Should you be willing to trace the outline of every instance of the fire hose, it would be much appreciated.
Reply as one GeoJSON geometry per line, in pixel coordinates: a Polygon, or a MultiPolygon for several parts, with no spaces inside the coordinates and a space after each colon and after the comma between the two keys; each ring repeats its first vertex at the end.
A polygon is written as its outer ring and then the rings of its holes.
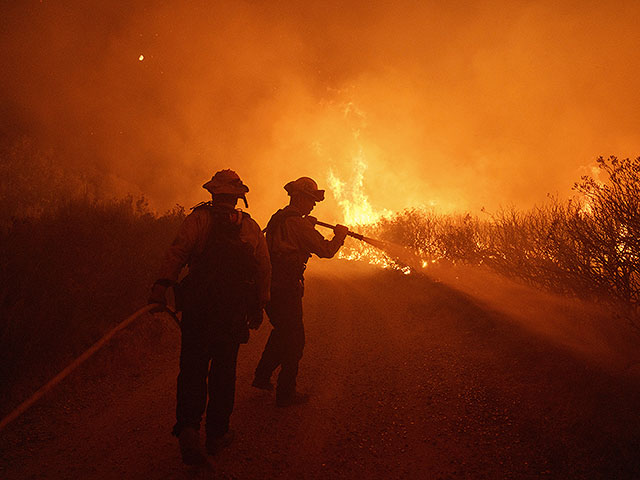
{"type": "Polygon", "coordinates": [[[0,432],[11,422],[21,415],[32,406],[41,398],[98,351],[117,333],[127,327],[144,314],[162,311],[168,313],[180,327],[180,322],[175,312],[169,309],[166,305],[156,304],[150,304],[141,308],[121,322],[107,333],[47,383],[0,421],[0,432]]]}
{"type": "MultiPolygon", "coordinates": [[[[349,230],[346,235],[369,244],[377,248],[384,250],[388,248],[389,244],[384,241],[371,238],[355,232],[349,230]]],[[[336,225],[329,224],[321,221],[315,220],[315,224],[326,228],[335,229],[336,225]]]]}
{"type": "MultiPolygon", "coordinates": [[[[363,235],[349,230],[346,235],[361,241],[362,241],[382,251],[395,263],[400,266],[408,266],[412,268],[417,268],[422,262],[420,258],[415,253],[405,246],[390,242],[372,238],[363,235]]],[[[313,218],[315,225],[317,225],[335,230],[336,225],[334,225],[319,221],[313,218]]]]}

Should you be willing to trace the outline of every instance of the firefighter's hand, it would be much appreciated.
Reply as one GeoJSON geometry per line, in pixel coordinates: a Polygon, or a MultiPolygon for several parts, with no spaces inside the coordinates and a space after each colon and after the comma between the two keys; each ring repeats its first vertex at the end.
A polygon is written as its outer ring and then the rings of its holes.
{"type": "Polygon", "coordinates": [[[166,293],[167,287],[156,283],[152,288],[151,294],[148,300],[148,304],[160,304],[160,307],[157,309],[153,309],[152,313],[158,312],[163,310],[167,302],[166,297],[166,293]]]}
{"type": "Polygon", "coordinates": [[[261,325],[263,321],[263,309],[259,309],[258,311],[253,312],[248,315],[248,325],[249,329],[254,330],[258,330],[261,325]]]}
{"type": "Polygon", "coordinates": [[[334,231],[335,238],[337,238],[341,241],[345,239],[349,231],[348,227],[339,224],[335,226],[334,231]]]}
{"type": "Polygon", "coordinates": [[[305,217],[314,227],[317,223],[317,218],[313,216],[308,215],[305,217]]]}

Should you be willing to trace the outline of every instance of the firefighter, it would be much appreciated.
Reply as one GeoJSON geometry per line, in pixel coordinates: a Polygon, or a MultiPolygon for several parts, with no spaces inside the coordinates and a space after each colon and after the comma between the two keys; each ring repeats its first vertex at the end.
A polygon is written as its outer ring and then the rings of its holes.
{"type": "Polygon", "coordinates": [[[304,290],[304,272],[308,260],[313,253],[321,258],[332,258],[343,244],[348,231],[347,227],[339,225],[335,228],[333,240],[326,240],[315,228],[315,219],[309,216],[317,202],[324,200],[324,190],[319,190],[316,181],[307,177],[302,177],[294,181],[287,183],[284,188],[290,197],[289,205],[277,211],[271,218],[266,228],[266,237],[272,264],[271,298],[265,309],[273,328],[255,372],[252,386],[269,391],[273,390],[271,376],[277,367],[281,367],[277,382],[276,395],[276,406],[286,407],[307,402],[310,396],[296,391],[296,377],[305,342],[305,336],[303,322],[302,299],[304,290]]]}
{"type": "Polygon", "coordinates": [[[246,207],[246,194],[249,190],[233,170],[221,170],[202,186],[212,194],[212,201],[198,204],[185,219],[163,262],[158,279],[154,284],[149,303],[166,304],[166,289],[175,285],[176,307],[182,311],[180,369],[177,381],[176,423],[172,433],[178,437],[183,461],[192,465],[206,462],[206,458],[200,446],[199,433],[200,422],[206,406],[206,452],[213,455],[233,441],[233,432],[229,430],[229,420],[234,404],[237,353],[240,344],[248,342],[249,328],[257,329],[262,321],[262,310],[268,299],[271,270],[268,251],[264,235],[258,225],[247,213],[235,208],[238,200],[243,199],[246,207]],[[189,268],[188,274],[177,284],[178,275],[186,264],[189,268]]]}

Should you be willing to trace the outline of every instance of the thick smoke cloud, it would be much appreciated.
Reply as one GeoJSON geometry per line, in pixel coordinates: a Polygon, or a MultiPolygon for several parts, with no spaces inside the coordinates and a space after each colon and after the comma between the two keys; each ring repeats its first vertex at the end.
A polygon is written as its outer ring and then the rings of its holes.
{"type": "MultiPolygon", "coordinates": [[[[364,189],[375,209],[397,210],[411,205],[434,204],[445,210],[489,208],[512,204],[523,208],[545,200],[546,193],[570,194],[571,185],[599,155],[637,156],[640,152],[640,94],[636,86],[640,71],[637,2],[483,2],[231,2],[87,1],[5,3],[0,47],[2,136],[5,143],[26,135],[64,168],[91,179],[107,194],[142,193],[161,211],[177,202],[188,206],[207,198],[200,186],[216,169],[234,167],[250,187],[251,212],[262,224],[286,199],[282,185],[292,178],[308,174],[326,186],[329,171],[346,181],[353,175],[357,159],[365,161],[364,189]]],[[[318,216],[335,221],[343,220],[334,199],[318,207],[318,216]]]]}

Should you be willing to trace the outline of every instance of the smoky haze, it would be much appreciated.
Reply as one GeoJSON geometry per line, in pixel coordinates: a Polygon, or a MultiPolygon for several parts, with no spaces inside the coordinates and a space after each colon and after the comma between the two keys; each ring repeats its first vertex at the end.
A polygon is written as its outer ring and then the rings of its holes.
{"type": "MultiPolygon", "coordinates": [[[[639,2],[458,2],[284,2],[268,1],[199,2],[45,1],[4,2],[0,57],[2,132],[4,143],[27,137],[65,169],[96,180],[108,194],[143,193],[161,211],[177,203],[189,206],[208,197],[200,187],[218,168],[235,168],[250,187],[250,210],[260,223],[287,200],[282,185],[293,178],[309,174],[325,187],[330,173],[347,182],[362,174],[363,188],[374,209],[397,210],[414,205],[435,205],[443,210],[496,209],[500,204],[527,207],[544,201],[547,194],[569,195],[573,182],[589,171],[597,155],[637,156],[640,151],[640,119],[639,2]]],[[[343,218],[331,194],[329,199],[317,208],[317,216],[332,222],[343,218]]]]}

